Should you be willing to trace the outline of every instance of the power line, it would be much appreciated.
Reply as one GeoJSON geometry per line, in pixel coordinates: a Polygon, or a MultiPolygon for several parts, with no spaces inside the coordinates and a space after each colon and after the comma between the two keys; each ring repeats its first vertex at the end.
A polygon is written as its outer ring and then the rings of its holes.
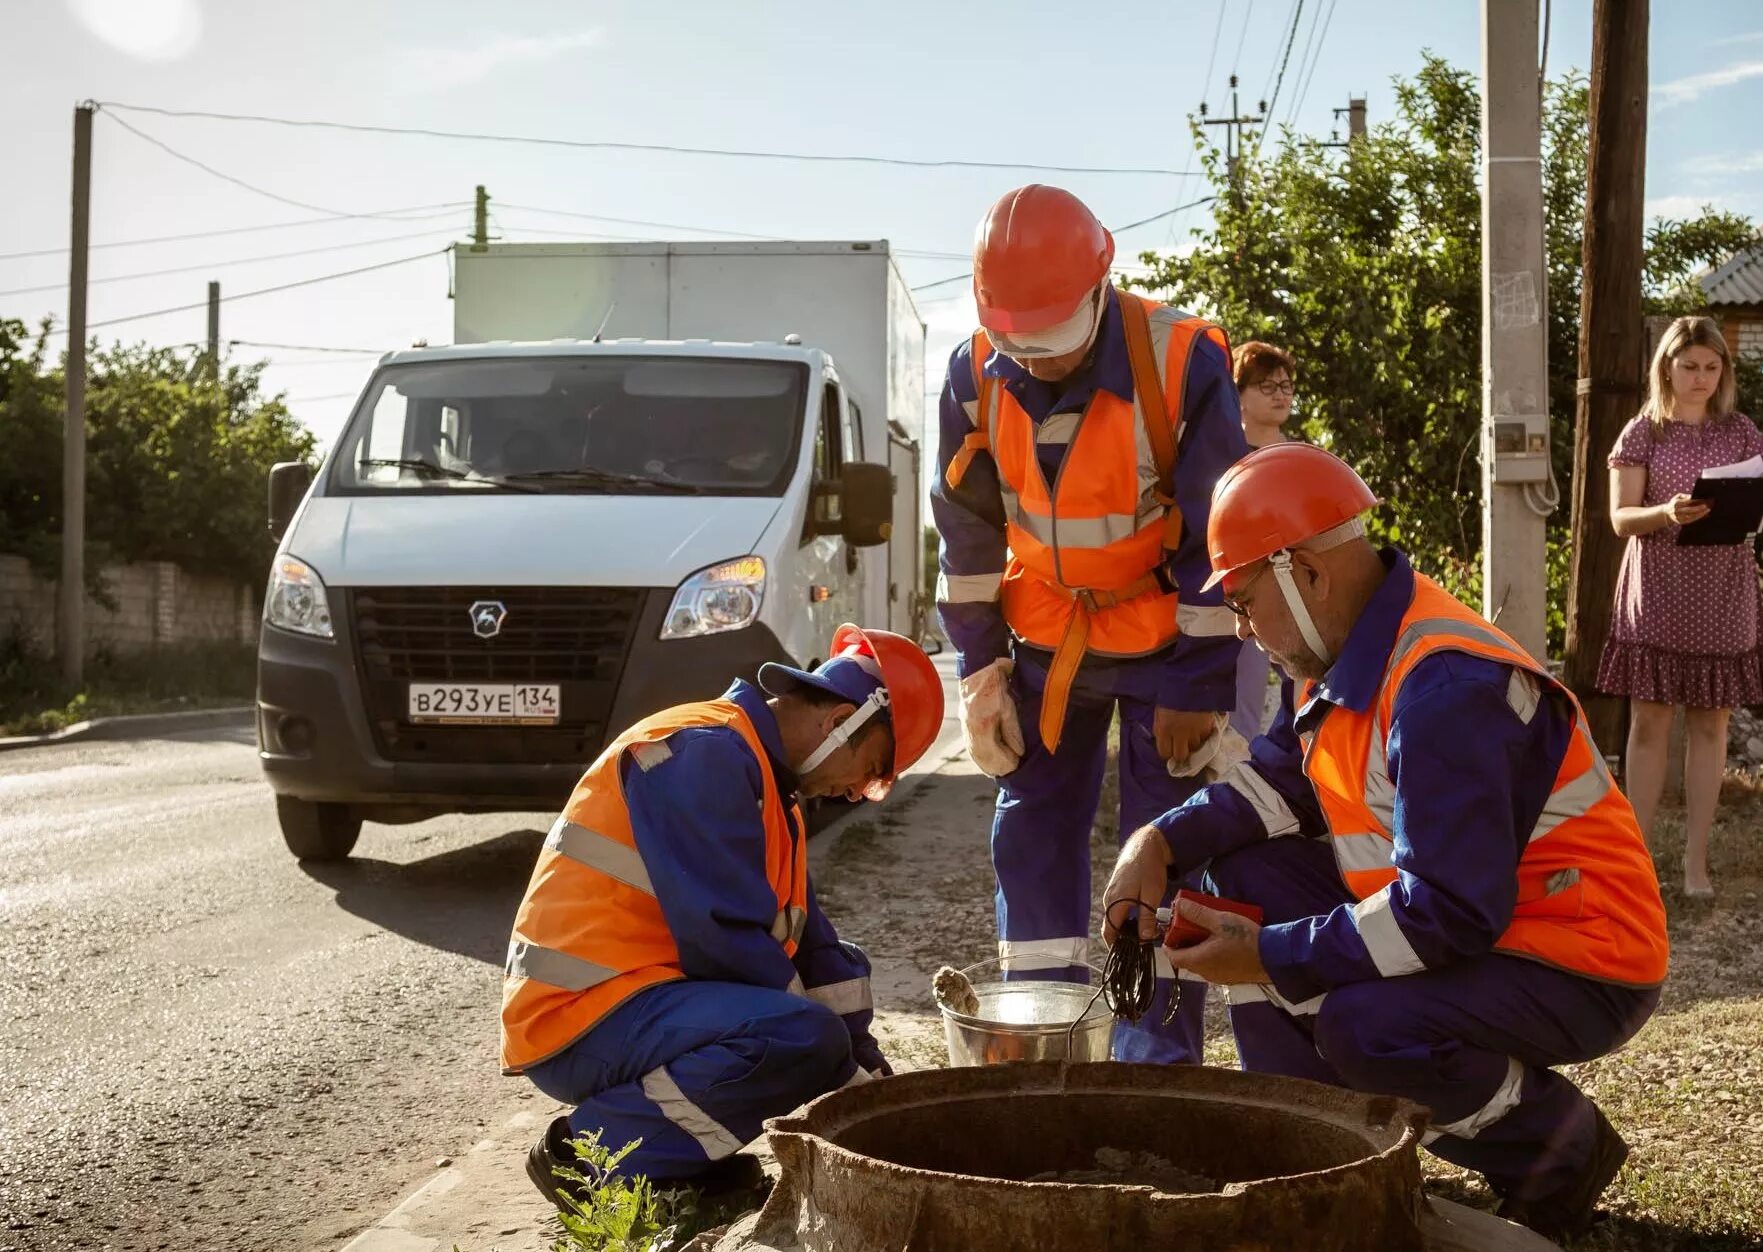
{"type": "MultiPolygon", "coordinates": [[[[203,240],[227,236],[317,225],[335,224],[340,220],[333,215],[286,222],[224,228],[148,238],[91,243],[90,250],[203,240]]],[[[454,210],[469,206],[469,200],[383,211],[365,216],[414,221],[426,220],[451,215],[454,210]]],[[[70,248],[63,246],[0,254],[0,261],[67,254],[70,248]]]]}
{"type": "Polygon", "coordinates": [[[499,200],[497,204],[500,209],[513,210],[599,222],[667,230],[682,230],[697,233],[714,234],[763,241],[777,240],[778,236],[638,219],[632,219],[514,204],[499,200]]]}
{"type": "Polygon", "coordinates": [[[244,339],[228,339],[228,346],[245,346],[266,349],[323,353],[348,354],[358,354],[378,356],[383,355],[391,349],[375,348],[322,346],[260,341],[244,339]]]}
{"type": "Polygon", "coordinates": [[[1249,0],[1245,10],[1245,19],[1239,37],[1239,44],[1233,57],[1232,66],[1233,74],[1239,69],[1242,51],[1246,41],[1246,34],[1251,24],[1253,8],[1253,0],[1249,0]]]}
{"type": "Polygon", "coordinates": [[[1206,100],[1209,95],[1211,78],[1215,64],[1226,8],[1226,0],[1218,0],[1219,9],[1206,70],[1202,83],[1202,102],[1206,100]]]}
{"type": "Polygon", "coordinates": [[[1266,115],[1271,117],[1276,106],[1291,52],[1297,36],[1298,28],[1301,22],[1304,0],[1295,0],[1295,4],[1289,33],[1274,84],[1266,115]]]}
{"type": "Polygon", "coordinates": [[[357,133],[397,135],[484,142],[511,143],[590,150],[650,152],[671,154],[826,163],[853,163],[916,168],[960,168],[1106,175],[1179,176],[1179,171],[1165,168],[1049,165],[1029,162],[980,161],[960,159],[926,160],[858,154],[821,154],[758,150],[721,149],[704,147],[455,131],[430,128],[404,127],[193,110],[177,110],[107,101],[98,106],[104,109],[149,113],[161,116],[336,130],[357,133]]]}
{"type": "MultiPolygon", "coordinates": [[[[89,279],[87,285],[93,285],[160,277],[186,273],[221,269],[233,266],[260,263],[429,237],[442,233],[452,233],[444,228],[432,228],[425,231],[268,254],[122,274],[89,279]]],[[[64,290],[67,285],[63,282],[0,291],[0,297],[64,290]]]]}
{"type": "MultiPolygon", "coordinates": [[[[534,212],[551,212],[566,216],[652,226],[658,229],[688,230],[709,233],[736,235],[741,238],[767,242],[782,242],[783,236],[750,234],[743,232],[721,231],[711,228],[688,226],[672,223],[646,222],[573,213],[556,210],[539,210],[521,206],[502,204],[500,208],[534,212]]],[[[588,240],[634,241],[651,242],[651,236],[636,236],[598,232],[571,231],[554,228],[534,226],[516,222],[509,227],[511,231],[553,235],[588,240]]],[[[893,255],[926,259],[955,260],[967,259],[970,254],[963,252],[902,248],[889,248],[893,255]]]]}
{"type": "MultiPolygon", "coordinates": [[[[1259,98],[1265,100],[1270,98],[1270,93],[1277,73],[1281,64],[1277,57],[1270,61],[1268,74],[1264,82],[1263,89],[1259,98]]],[[[1284,25],[1291,26],[1295,19],[1297,0],[1293,0],[1293,5],[1288,10],[1284,25]]]]}
{"type": "MultiPolygon", "coordinates": [[[[433,256],[444,255],[447,250],[432,250],[398,259],[253,290],[223,295],[220,302],[225,303],[275,293],[402,265],[433,256]]],[[[205,300],[192,303],[122,316],[88,323],[88,330],[182,312],[206,308],[209,303],[205,300]]],[[[51,333],[65,334],[64,328],[51,333]]]]}
{"type": "Polygon", "coordinates": [[[326,395],[289,398],[283,400],[284,405],[308,404],[345,399],[352,399],[360,395],[359,391],[351,391],[326,395]]]}
{"type": "Polygon", "coordinates": [[[216,178],[263,197],[294,207],[325,214],[338,219],[384,218],[384,214],[356,213],[332,209],[283,196],[226,173],[175,149],[161,140],[141,130],[111,113],[108,120],[146,142],[160,149],[175,159],[190,165],[216,178]]]}
{"type": "MultiPolygon", "coordinates": [[[[1213,201],[1217,197],[1209,195],[1200,199],[1186,203],[1121,226],[1111,228],[1111,233],[1118,234],[1162,219],[1184,211],[1213,201]]],[[[965,273],[951,276],[928,283],[910,287],[911,292],[924,291],[972,278],[972,271],[965,273]]],[[[1129,269],[1133,267],[1115,266],[1119,269],[1129,269]]]]}
{"type": "Polygon", "coordinates": [[[1329,7],[1321,20],[1319,33],[1314,22],[1312,27],[1313,45],[1308,66],[1304,71],[1299,93],[1287,118],[1287,124],[1291,125],[1295,122],[1306,98],[1322,53],[1337,0],[1330,0],[1329,7]]]}

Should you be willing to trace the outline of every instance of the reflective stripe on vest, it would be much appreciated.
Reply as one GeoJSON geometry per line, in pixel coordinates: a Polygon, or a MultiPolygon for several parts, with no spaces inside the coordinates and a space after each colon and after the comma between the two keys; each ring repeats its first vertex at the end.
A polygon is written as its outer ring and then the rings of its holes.
{"type": "Polygon", "coordinates": [[[801,820],[786,812],[756,730],[738,705],[726,700],[671,708],[633,727],[607,748],[583,776],[564,811],[546,837],[516,918],[505,969],[502,1016],[502,1056],[505,1072],[517,1073],[567,1048],[621,1002],[649,986],[684,977],[678,953],[634,837],[620,769],[627,754],[640,770],[652,770],[672,758],[666,739],[676,731],[694,727],[732,728],[758,760],[763,793],[757,801],[766,835],[766,873],[778,900],[773,934],[792,957],[807,923],[806,856],[800,844],[801,820]]]}
{"type": "MultiPolygon", "coordinates": [[[[1402,683],[1421,660],[1439,650],[1459,651],[1512,666],[1520,678],[1508,683],[1507,698],[1516,715],[1529,722],[1546,692],[1565,700],[1574,713],[1574,729],[1548,798],[1527,839],[1517,870],[1517,902],[1511,921],[1494,947],[1605,981],[1641,987],[1656,985],[1665,975],[1668,951],[1656,874],[1630,805],[1616,788],[1574,697],[1514,642],[1424,576],[1415,575],[1415,596],[1405,615],[1373,707],[1362,713],[1340,706],[1328,707],[1306,739],[1304,766],[1327,820],[1337,864],[1358,905],[1354,912],[1369,953],[1385,977],[1423,968],[1389,908],[1389,892],[1398,875],[1393,865],[1395,793],[1387,762],[1388,727],[1402,683]]],[[[1316,684],[1306,683],[1301,702],[1308,705],[1316,684]]]]}

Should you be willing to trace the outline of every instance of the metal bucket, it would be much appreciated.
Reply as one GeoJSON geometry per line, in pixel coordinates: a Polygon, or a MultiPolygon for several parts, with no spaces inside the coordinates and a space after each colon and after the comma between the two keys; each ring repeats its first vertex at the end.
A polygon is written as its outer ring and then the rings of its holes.
{"type": "Polygon", "coordinates": [[[1080,1061],[1109,1061],[1113,1018],[1102,998],[1095,996],[1103,973],[1091,964],[1089,984],[1016,976],[1005,982],[998,959],[989,959],[961,970],[972,984],[979,1002],[979,1013],[967,1016],[940,1004],[950,1066],[977,1066],[1013,1061],[1065,1060],[1080,1061]]]}

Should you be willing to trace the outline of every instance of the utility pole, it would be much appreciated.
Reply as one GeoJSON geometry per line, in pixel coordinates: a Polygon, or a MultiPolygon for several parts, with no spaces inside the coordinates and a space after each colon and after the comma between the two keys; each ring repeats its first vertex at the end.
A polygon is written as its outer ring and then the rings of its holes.
{"type": "Polygon", "coordinates": [[[1337,128],[1331,137],[1331,141],[1320,145],[1326,147],[1348,147],[1352,141],[1364,138],[1367,134],[1366,97],[1349,97],[1349,104],[1343,108],[1336,108],[1332,110],[1337,128]],[[1339,140],[1338,123],[1343,113],[1348,117],[1348,139],[1344,141],[1339,140]]]}
{"type": "Polygon", "coordinates": [[[487,226],[489,197],[484,185],[477,185],[475,193],[474,229],[471,250],[475,252],[487,252],[487,226]]]}
{"type": "Polygon", "coordinates": [[[1538,85],[1538,0],[1482,0],[1482,134],[1483,582],[1483,613],[1540,661],[1546,660],[1546,516],[1555,506],[1549,451],[1546,296],[1541,169],[1541,103],[1538,85]]]}
{"type": "Polygon", "coordinates": [[[220,369],[220,282],[211,280],[208,284],[207,309],[207,356],[213,376],[218,380],[220,369]]]}
{"type": "Polygon", "coordinates": [[[1606,756],[1621,754],[1626,736],[1626,701],[1595,693],[1596,672],[1607,637],[1618,567],[1625,542],[1610,529],[1606,459],[1620,430],[1639,408],[1646,353],[1646,333],[1642,317],[1643,199],[1647,119],[1649,0],[1594,0],[1590,73],[1588,179],[1585,216],[1572,508],[1572,570],[1568,611],[1565,678],[1584,706],[1593,737],[1606,756]]]}
{"type": "Polygon", "coordinates": [[[57,647],[62,675],[69,684],[77,686],[83,679],[84,535],[85,525],[85,424],[87,288],[89,239],[92,121],[96,106],[89,101],[76,106],[74,118],[69,293],[62,515],[62,555],[58,593],[57,647]]]}
{"type": "MultiPolygon", "coordinates": [[[[1228,178],[1234,190],[1236,184],[1238,163],[1244,149],[1242,134],[1244,127],[1258,125],[1265,120],[1264,116],[1248,116],[1241,113],[1238,100],[1238,76],[1232,73],[1229,80],[1231,91],[1231,117],[1213,119],[1206,117],[1207,106],[1203,101],[1200,110],[1204,125],[1221,125],[1227,127],[1225,134],[1225,144],[1228,178]]],[[[1264,115],[1266,108],[1266,101],[1260,101],[1259,111],[1264,115]]]]}

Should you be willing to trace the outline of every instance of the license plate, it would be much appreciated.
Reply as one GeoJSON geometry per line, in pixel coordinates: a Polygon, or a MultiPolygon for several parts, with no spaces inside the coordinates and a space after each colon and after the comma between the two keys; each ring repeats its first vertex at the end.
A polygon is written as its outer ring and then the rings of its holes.
{"type": "Polygon", "coordinates": [[[560,716],[560,686],[556,684],[490,684],[425,683],[410,685],[408,691],[408,721],[412,723],[447,724],[495,724],[540,725],[558,723],[560,716]]]}

